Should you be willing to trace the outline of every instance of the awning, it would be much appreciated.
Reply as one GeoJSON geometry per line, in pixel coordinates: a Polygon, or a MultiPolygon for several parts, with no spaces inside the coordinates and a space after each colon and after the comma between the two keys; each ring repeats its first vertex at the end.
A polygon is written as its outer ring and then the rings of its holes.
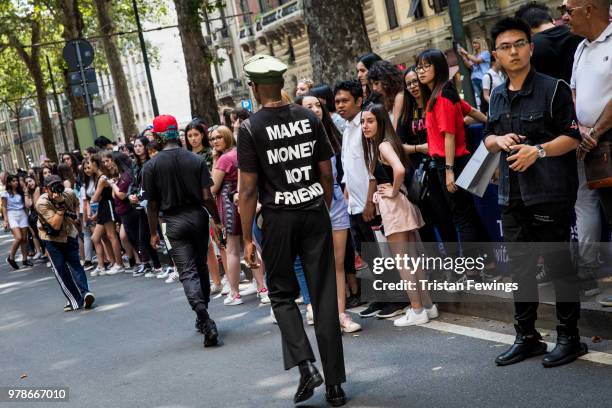
{"type": "Polygon", "coordinates": [[[419,5],[421,0],[411,0],[411,3],[407,17],[409,18],[414,16],[419,5]]]}

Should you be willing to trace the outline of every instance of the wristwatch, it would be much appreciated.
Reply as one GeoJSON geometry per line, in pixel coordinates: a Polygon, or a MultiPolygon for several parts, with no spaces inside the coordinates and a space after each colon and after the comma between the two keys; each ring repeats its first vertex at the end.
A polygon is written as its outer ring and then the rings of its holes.
{"type": "Polygon", "coordinates": [[[452,170],[450,171],[454,170],[454,165],[449,164],[445,164],[445,170],[452,170]]]}
{"type": "Polygon", "coordinates": [[[537,150],[538,159],[541,159],[546,157],[546,153],[545,149],[542,146],[538,144],[539,145],[535,145],[535,146],[537,150]]]}

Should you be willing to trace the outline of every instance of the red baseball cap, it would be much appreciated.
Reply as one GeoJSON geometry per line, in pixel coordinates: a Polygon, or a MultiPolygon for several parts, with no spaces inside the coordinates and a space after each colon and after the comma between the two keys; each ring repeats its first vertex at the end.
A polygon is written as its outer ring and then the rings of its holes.
{"type": "Polygon", "coordinates": [[[178,131],[178,126],[176,118],[170,115],[161,115],[154,118],[153,123],[153,131],[156,133],[163,133],[169,131],[178,131]]]}

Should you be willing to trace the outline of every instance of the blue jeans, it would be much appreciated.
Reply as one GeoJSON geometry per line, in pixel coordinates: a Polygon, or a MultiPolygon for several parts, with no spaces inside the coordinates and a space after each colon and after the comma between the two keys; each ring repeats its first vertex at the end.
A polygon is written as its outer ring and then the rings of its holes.
{"type": "Polygon", "coordinates": [[[480,79],[472,78],[471,80],[473,88],[474,93],[478,107],[479,108],[483,101],[483,96],[482,79],[480,79]]]}
{"type": "MultiPolygon", "coordinates": [[[[304,304],[310,304],[310,298],[307,284],[303,268],[299,256],[295,258],[294,266],[294,270],[302,296],[304,300],[304,304]]],[[[261,230],[254,220],[252,230],[253,238],[261,245],[263,235],[261,230]]]]}
{"type": "Polygon", "coordinates": [[[79,245],[77,239],[69,237],[66,243],[55,242],[51,241],[44,241],[57,280],[63,293],[74,309],[82,308],[84,302],[83,297],[89,290],[86,274],[80,262],[79,251],[79,245]]]}

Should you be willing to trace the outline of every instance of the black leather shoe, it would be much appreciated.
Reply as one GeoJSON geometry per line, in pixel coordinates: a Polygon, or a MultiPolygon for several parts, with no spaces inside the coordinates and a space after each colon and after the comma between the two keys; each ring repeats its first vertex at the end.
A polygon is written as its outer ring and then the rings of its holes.
{"type": "Polygon", "coordinates": [[[11,257],[7,257],[6,260],[9,265],[15,270],[19,270],[20,268],[16,261],[15,260],[10,258],[11,257]]]}
{"type": "Polygon", "coordinates": [[[559,325],[557,328],[557,343],[554,349],[544,357],[542,362],[543,366],[547,368],[559,366],[572,362],[581,356],[587,354],[588,348],[586,344],[580,341],[580,337],[577,328],[570,328],[565,325],[559,325]]]}
{"type": "Polygon", "coordinates": [[[204,337],[204,347],[210,347],[218,345],[218,331],[215,322],[209,318],[202,326],[204,337]]]}
{"type": "Polygon", "coordinates": [[[294,403],[298,403],[309,399],[314,393],[314,389],[323,383],[323,379],[315,366],[309,361],[299,364],[299,370],[301,375],[299,385],[294,397],[294,403]]]}
{"type": "Polygon", "coordinates": [[[515,325],[516,337],[514,344],[505,352],[498,356],[495,361],[498,366],[503,366],[517,363],[531,357],[541,355],[546,353],[547,347],[545,343],[541,342],[541,335],[536,331],[529,333],[524,332],[518,325],[515,325]]]}
{"type": "Polygon", "coordinates": [[[340,384],[334,385],[326,385],[326,399],[333,407],[337,407],[342,406],[346,404],[346,396],[340,384]]]}

